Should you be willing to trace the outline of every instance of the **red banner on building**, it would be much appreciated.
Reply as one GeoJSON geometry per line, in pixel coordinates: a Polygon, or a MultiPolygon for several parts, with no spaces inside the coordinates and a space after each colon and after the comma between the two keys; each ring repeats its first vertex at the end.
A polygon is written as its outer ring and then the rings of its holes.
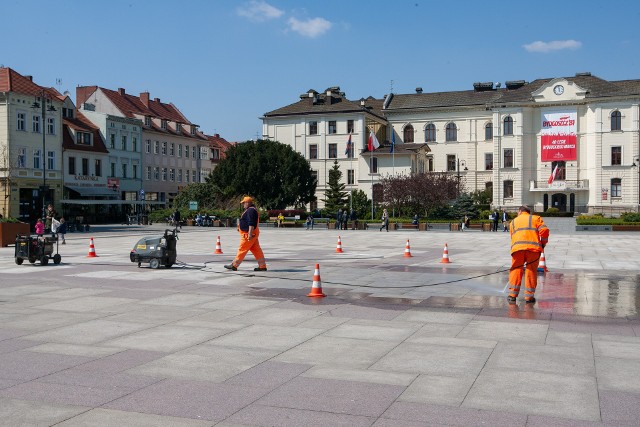
{"type": "Polygon", "coordinates": [[[542,112],[541,147],[541,161],[545,162],[577,160],[577,138],[576,134],[577,128],[577,111],[550,111],[542,112]]]}

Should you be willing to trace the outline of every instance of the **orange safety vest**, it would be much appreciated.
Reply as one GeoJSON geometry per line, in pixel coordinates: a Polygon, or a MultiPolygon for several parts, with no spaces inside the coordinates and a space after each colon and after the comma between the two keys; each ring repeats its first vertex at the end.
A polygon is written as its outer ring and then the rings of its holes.
{"type": "Polygon", "coordinates": [[[548,241],[549,234],[549,230],[540,216],[523,212],[511,221],[510,227],[511,241],[511,253],[523,250],[538,252],[542,252],[548,241]]]}

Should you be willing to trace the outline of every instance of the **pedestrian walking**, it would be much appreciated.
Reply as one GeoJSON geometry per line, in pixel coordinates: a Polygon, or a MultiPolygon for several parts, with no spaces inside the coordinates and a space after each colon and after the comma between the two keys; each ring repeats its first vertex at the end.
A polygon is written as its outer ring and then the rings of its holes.
{"type": "Polygon", "coordinates": [[[493,225],[493,231],[496,232],[497,232],[498,227],[498,223],[500,218],[499,214],[497,210],[495,210],[492,215],[493,225]]]}
{"type": "Polygon", "coordinates": [[[524,205],[519,208],[517,217],[512,220],[510,226],[512,262],[509,275],[509,292],[508,301],[514,304],[519,293],[524,272],[525,287],[524,292],[526,303],[532,303],[536,301],[534,296],[537,285],[537,269],[540,257],[548,241],[549,235],[549,230],[540,216],[532,215],[528,206],[524,205]]]}
{"type": "Polygon", "coordinates": [[[61,217],[59,221],[59,225],[57,229],[57,233],[59,241],[61,238],[61,244],[66,245],[65,236],[67,232],[67,224],[64,217],[61,217]]]}
{"type": "Polygon", "coordinates": [[[224,266],[224,268],[235,271],[242,262],[249,250],[255,256],[258,266],[253,271],[267,271],[266,261],[258,240],[259,234],[259,213],[255,207],[253,199],[246,195],[241,202],[243,206],[244,210],[238,222],[238,231],[240,235],[240,244],[236,255],[232,263],[224,266]]]}
{"type": "Polygon", "coordinates": [[[389,217],[387,209],[383,209],[382,218],[381,216],[382,222],[380,229],[381,232],[383,228],[386,229],[387,233],[389,230],[389,217]]]}
{"type": "Polygon", "coordinates": [[[508,223],[509,217],[507,212],[503,210],[502,214],[502,218],[503,232],[504,232],[508,231],[508,223]]]}
{"type": "Polygon", "coordinates": [[[340,230],[342,229],[342,218],[343,216],[342,209],[339,209],[336,215],[336,225],[335,229],[340,230]]]}

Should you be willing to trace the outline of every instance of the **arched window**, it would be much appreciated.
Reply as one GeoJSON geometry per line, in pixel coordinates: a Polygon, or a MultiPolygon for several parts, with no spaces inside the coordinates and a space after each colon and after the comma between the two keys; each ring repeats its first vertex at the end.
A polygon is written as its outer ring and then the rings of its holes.
{"type": "Polygon", "coordinates": [[[621,129],[621,112],[619,111],[614,111],[611,115],[611,131],[620,131],[621,129]]]}
{"type": "Polygon", "coordinates": [[[513,135],[513,119],[510,115],[504,118],[503,135],[513,135]]]}
{"type": "Polygon", "coordinates": [[[428,124],[425,129],[425,142],[436,142],[436,128],[434,124],[428,124]]]}
{"type": "Polygon", "coordinates": [[[413,143],[414,141],[414,129],[412,125],[408,124],[404,129],[403,134],[403,138],[405,143],[413,143]]]}
{"type": "Polygon", "coordinates": [[[493,130],[492,123],[490,122],[485,125],[485,140],[492,140],[493,138],[493,130]]]}
{"type": "Polygon", "coordinates": [[[446,125],[446,141],[457,141],[457,128],[455,124],[456,123],[451,122],[446,125]]]}

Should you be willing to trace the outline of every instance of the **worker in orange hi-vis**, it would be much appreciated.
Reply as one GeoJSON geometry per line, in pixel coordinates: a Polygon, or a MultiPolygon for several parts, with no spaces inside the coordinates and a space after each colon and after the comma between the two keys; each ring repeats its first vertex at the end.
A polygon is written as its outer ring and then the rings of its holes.
{"type": "Polygon", "coordinates": [[[223,265],[227,269],[236,271],[249,251],[253,254],[257,261],[258,267],[254,268],[254,271],[267,271],[266,263],[264,255],[258,240],[259,232],[259,214],[251,197],[246,196],[241,200],[244,210],[238,222],[238,230],[241,237],[240,245],[235,258],[232,263],[228,265],[223,265]]]}
{"type": "Polygon", "coordinates": [[[511,303],[515,302],[520,290],[523,276],[525,284],[524,294],[526,303],[536,303],[534,295],[537,285],[537,269],[540,257],[548,241],[549,235],[549,230],[540,216],[532,215],[529,206],[524,205],[519,208],[517,217],[511,221],[510,228],[512,262],[509,277],[509,295],[507,299],[511,303]],[[522,268],[526,269],[523,274],[522,268]]]}

